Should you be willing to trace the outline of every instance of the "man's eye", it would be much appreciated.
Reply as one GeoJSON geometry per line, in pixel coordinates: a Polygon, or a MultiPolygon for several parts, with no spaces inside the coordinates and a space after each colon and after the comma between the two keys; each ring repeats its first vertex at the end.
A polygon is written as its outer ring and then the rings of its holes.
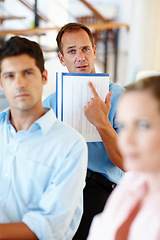
{"type": "Polygon", "coordinates": [[[90,49],[88,47],[84,47],[83,50],[84,51],[88,51],[90,49]]]}
{"type": "Polygon", "coordinates": [[[73,54],[77,51],[73,50],[68,51],[69,54],[73,54]]]}
{"type": "Polygon", "coordinates": [[[15,76],[12,74],[7,74],[6,76],[5,74],[5,79],[11,79],[15,76]]]}
{"type": "Polygon", "coordinates": [[[31,75],[33,73],[30,71],[26,71],[25,74],[27,76],[31,75]]]}

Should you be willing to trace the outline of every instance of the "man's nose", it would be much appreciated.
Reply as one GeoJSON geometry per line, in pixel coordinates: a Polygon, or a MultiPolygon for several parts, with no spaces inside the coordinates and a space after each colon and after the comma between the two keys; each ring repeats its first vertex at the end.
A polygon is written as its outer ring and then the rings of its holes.
{"type": "Polygon", "coordinates": [[[16,84],[17,88],[24,88],[26,83],[26,82],[23,76],[19,74],[16,76],[16,84]]]}
{"type": "Polygon", "coordinates": [[[77,54],[77,59],[78,61],[82,61],[85,60],[85,55],[80,49],[77,54]]]}

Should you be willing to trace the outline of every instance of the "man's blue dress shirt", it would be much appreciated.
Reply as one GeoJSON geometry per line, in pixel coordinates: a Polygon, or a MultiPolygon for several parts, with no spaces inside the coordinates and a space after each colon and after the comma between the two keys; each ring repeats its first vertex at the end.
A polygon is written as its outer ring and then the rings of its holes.
{"type": "MultiPolygon", "coordinates": [[[[121,169],[114,165],[110,160],[104,146],[103,142],[89,142],[87,143],[88,147],[88,169],[100,173],[106,177],[108,179],[113,182],[117,184],[124,173],[121,169]]],[[[109,82],[109,91],[113,90],[113,93],[111,99],[111,107],[109,115],[109,120],[111,124],[117,133],[118,133],[118,127],[116,123],[116,113],[117,103],[120,96],[124,90],[124,88],[112,82],[109,82]]],[[[43,106],[46,107],[51,107],[56,113],[56,93],[53,93],[43,101],[43,106]]]]}
{"type": "Polygon", "coordinates": [[[38,239],[49,240],[71,240],[78,227],[82,214],[83,204],[82,198],[87,166],[87,146],[83,138],[76,131],[57,120],[52,109],[48,109],[46,114],[32,124],[29,130],[16,132],[9,120],[9,109],[0,114],[0,223],[23,222],[37,235],[38,239]]]}

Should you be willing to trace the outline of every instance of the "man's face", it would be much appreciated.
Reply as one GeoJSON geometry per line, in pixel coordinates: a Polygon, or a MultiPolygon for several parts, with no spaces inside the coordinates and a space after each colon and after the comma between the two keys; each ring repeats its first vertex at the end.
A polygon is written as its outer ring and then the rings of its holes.
{"type": "Polygon", "coordinates": [[[4,58],[1,63],[0,84],[0,86],[5,93],[7,99],[8,99],[10,106],[11,110],[15,109],[22,112],[23,111],[28,111],[32,109],[38,109],[40,102],[41,104],[41,99],[43,87],[43,85],[47,83],[47,73],[45,70],[42,75],[38,67],[36,66],[35,59],[26,54],[20,54],[22,55],[8,57],[4,58]]]}
{"type": "Polygon", "coordinates": [[[79,29],[81,30],[70,32],[65,32],[62,37],[61,41],[63,54],[59,52],[58,56],[62,65],[67,67],[68,71],[72,73],[95,73],[95,69],[94,62],[96,58],[96,49],[95,45],[94,48],[91,43],[90,39],[86,31],[82,29],[79,29]]]}

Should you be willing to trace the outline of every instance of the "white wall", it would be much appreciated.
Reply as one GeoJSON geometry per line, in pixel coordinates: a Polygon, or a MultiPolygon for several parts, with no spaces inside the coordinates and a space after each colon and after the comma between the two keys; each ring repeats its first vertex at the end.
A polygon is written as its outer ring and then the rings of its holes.
{"type": "Polygon", "coordinates": [[[141,71],[149,70],[160,71],[160,26],[160,0],[132,0],[132,18],[130,28],[130,37],[128,57],[128,62],[126,80],[126,84],[130,83],[134,81],[137,74],[141,71]]]}

